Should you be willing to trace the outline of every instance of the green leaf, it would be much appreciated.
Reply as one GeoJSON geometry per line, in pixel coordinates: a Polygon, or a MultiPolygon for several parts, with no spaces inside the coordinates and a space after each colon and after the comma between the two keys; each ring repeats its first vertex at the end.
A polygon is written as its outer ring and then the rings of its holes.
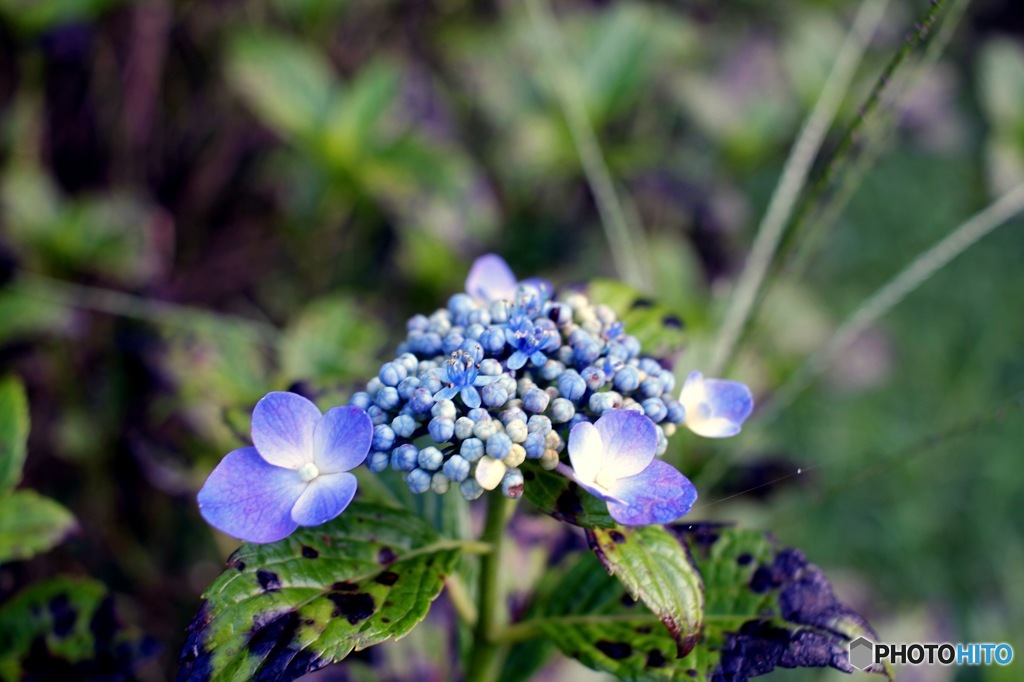
{"type": "Polygon", "coordinates": [[[283,36],[266,33],[246,33],[235,36],[229,45],[226,66],[228,80],[262,121],[285,137],[300,137],[308,139],[320,130],[337,89],[330,66],[322,56],[305,45],[283,36]]]}
{"type": "Polygon", "coordinates": [[[685,335],[682,319],[675,311],[642,295],[627,285],[612,280],[596,279],[589,284],[589,298],[596,303],[610,306],[624,326],[626,332],[636,337],[649,355],[659,358],[668,358],[678,353],[684,347],[685,335]]]}
{"type": "Polygon", "coordinates": [[[374,365],[373,361],[385,339],[385,332],[379,321],[367,315],[348,297],[336,296],[317,300],[306,307],[288,327],[281,345],[281,365],[286,378],[291,381],[312,379],[325,383],[355,378],[362,375],[365,367],[374,365]]]}
{"type": "Polygon", "coordinates": [[[21,479],[26,453],[26,444],[29,431],[29,418],[28,405],[23,386],[16,378],[8,376],[0,380],[0,491],[13,489],[21,479]]]}
{"type": "Polygon", "coordinates": [[[605,502],[588,493],[566,477],[551,471],[546,471],[534,462],[526,461],[521,468],[527,484],[524,488],[524,497],[532,504],[545,513],[559,520],[588,529],[597,528],[616,528],[617,524],[610,516],[605,502]]]}
{"type": "Polygon", "coordinates": [[[0,564],[12,560],[23,560],[50,549],[60,543],[76,526],[75,518],[68,510],[58,503],[29,490],[22,490],[8,494],[0,499],[0,564]]]}
{"type": "Polygon", "coordinates": [[[594,529],[587,532],[591,547],[609,572],[618,578],[632,598],[641,600],[651,611],[658,615],[678,644],[680,656],[684,656],[694,648],[701,629],[704,609],[704,592],[701,578],[686,549],[671,532],[660,526],[645,526],[615,530],[594,529]]]}
{"type": "Polygon", "coordinates": [[[338,519],[317,528],[303,528],[285,540],[265,545],[245,544],[229,559],[229,569],[204,594],[205,603],[189,628],[190,634],[182,656],[181,680],[249,679],[255,676],[287,680],[344,658],[354,650],[360,650],[389,639],[402,637],[426,616],[431,603],[438,595],[461,553],[457,542],[442,539],[426,522],[403,510],[364,503],[353,503],[338,519]]]}
{"type": "MultiPolygon", "coordinates": [[[[846,642],[861,635],[878,640],[864,619],[836,600],[824,575],[797,550],[776,551],[771,540],[762,532],[708,524],[680,524],[657,528],[682,543],[701,576],[706,596],[701,634],[693,650],[679,659],[677,642],[645,606],[629,598],[619,581],[600,570],[593,556],[587,554],[566,560],[567,567],[552,569],[539,586],[522,622],[512,626],[510,631],[523,633],[510,653],[510,670],[502,676],[502,682],[526,680],[541,666],[553,646],[590,667],[613,674],[621,680],[728,680],[742,682],[780,667],[833,667],[850,673],[846,642]]],[[[667,545],[667,539],[660,535],[655,543],[667,545]]]]}
{"type": "Polygon", "coordinates": [[[114,601],[103,585],[89,579],[57,578],[28,587],[0,607],[0,680],[9,681],[24,679],[134,679],[133,673],[138,664],[156,652],[156,642],[124,627],[116,612],[114,601]]]}

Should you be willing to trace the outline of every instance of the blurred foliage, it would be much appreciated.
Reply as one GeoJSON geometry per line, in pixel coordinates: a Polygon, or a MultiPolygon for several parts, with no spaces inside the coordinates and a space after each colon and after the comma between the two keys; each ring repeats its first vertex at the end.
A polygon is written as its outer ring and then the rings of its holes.
{"type": "MultiPolygon", "coordinates": [[[[249,409],[267,390],[292,388],[326,405],[342,402],[388,355],[406,317],[435,308],[460,287],[472,256],[500,251],[519,273],[593,285],[655,331],[668,314],[682,317],[680,374],[699,369],[790,145],[820,90],[857,4],[851,0],[669,4],[640,1],[557,3],[557,19],[584,104],[631,221],[646,232],[652,290],[637,293],[617,286],[593,201],[533,28],[518,3],[261,0],[245,3],[102,0],[0,0],[0,362],[26,384],[33,423],[22,486],[67,508],[51,528],[81,522],[77,536],[52,552],[0,566],[0,599],[6,603],[38,577],[70,572],[100,579],[164,646],[159,668],[171,672],[190,617],[231,545],[201,524],[193,494],[218,458],[247,438],[249,409]]],[[[1022,641],[1024,593],[1014,568],[1024,556],[1024,527],[1020,513],[1024,322],[1018,313],[1023,241],[1020,219],[953,262],[854,344],[820,381],[772,420],[753,418],[743,438],[709,444],[679,433],[668,453],[701,487],[696,517],[733,518],[774,533],[835,575],[839,595],[875,622],[883,638],[1022,641]]],[[[767,399],[865,298],[925,248],[1024,177],[1024,19],[1018,2],[975,0],[943,57],[906,96],[890,147],[830,231],[807,254],[805,270],[782,269],[731,373],[767,399]]],[[[826,157],[925,1],[893,0],[825,144],[826,157]]],[[[23,443],[0,421],[1,455],[9,463],[23,443]]],[[[965,679],[1000,679],[995,669],[949,672],[965,679]]],[[[19,482],[2,466],[7,491],[19,482]]],[[[21,489],[3,498],[29,503],[21,489]]]]}

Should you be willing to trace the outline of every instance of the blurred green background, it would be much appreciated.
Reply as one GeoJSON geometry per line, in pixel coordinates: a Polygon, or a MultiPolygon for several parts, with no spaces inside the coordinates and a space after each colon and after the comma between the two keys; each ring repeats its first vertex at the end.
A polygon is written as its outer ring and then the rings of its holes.
{"type": "MultiPolygon", "coordinates": [[[[201,523],[193,497],[210,468],[248,432],[247,411],[266,391],[298,386],[325,405],[343,401],[393,353],[408,316],[440,307],[462,284],[472,257],[501,252],[518,274],[566,283],[619,275],[564,111],[543,33],[518,2],[333,0],[0,0],[0,369],[26,382],[32,422],[24,484],[67,505],[79,522],[73,538],[50,553],[0,567],[0,602],[42,576],[91,574],[117,593],[123,616],[163,644],[147,679],[169,678],[200,595],[233,545],[201,523]]],[[[833,578],[840,596],[870,617],[884,641],[1024,641],[1024,512],[1024,419],[1024,232],[1019,218],[959,257],[860,338],[792,404],[754,415],[741,437],[722,443],[676,435],[667,454],[696,480],[702,496],[693,518],[729,519],[774,532],[781,543],[800,547],[833,578]]],[[[684,318],[689,348],[676,365],[680,376],[705,364],[726,304],[787,153],[825,80],[859,3],[844,0],[691,2],[556,2],[553,23],[574,97],[588,116],[644,258],[642,290],[684,318]]],[[[779,270],[727,376],[751,384],[763,404],[866,297],[927,248],[1024,177],[1024,9],[1014,0],[971,2],[944,51],[888,111],[879,157],[829,229],[799,237],[790,266],[779,270]]],[[[924,0],[892,0],[823,146],[826,160],[882,69],[930,4],[924,0]]],[[[1017,661],[1011,668],[904,670],[903,680],[1019,680],[1017,661]]],[[[810,672],[777,679],[846,679],[842,674],[810,672]]]]}

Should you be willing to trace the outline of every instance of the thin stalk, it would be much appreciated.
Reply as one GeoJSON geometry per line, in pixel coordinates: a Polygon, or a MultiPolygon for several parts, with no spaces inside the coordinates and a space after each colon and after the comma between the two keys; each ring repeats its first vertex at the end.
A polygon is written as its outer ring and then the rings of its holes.
{"type": "Polygon", "coordinates": [[[766,403],[761,412],[762,419],[771,420],[786,407],[861,334],[939,270],[981,239],[1024,210],[1024,184],[1021,184],[964,223],[931,248],[922,253],[900,272],[860,305],[819,350],[801,366],[780,390],[766,403]]]}
{"type": "Polygon", "coordinates": [[[647,252],[643,230],[638,226],[630,226],[585,107],[585,99],[576,74],[570,67],[571,62],[565,50],[550,7],[546,0],[526,0],[526,8],[540,42],[544,66],[552,78],[555,91],[585,175],[593,193],[614,264],[621,279],[640,289],[647,289],[647,270],[642,266],[642,258],[647,252]]]}
{"type": "Polygon", "coordinates": [[[805,186],[811,167],[874,32],[882,20],[889,0],[864,0],[814,107],[804,124],[786,162],[780,179],[759,227],[747,262],[737,284],[717,339],[708,372],[713,375],[721,374],[731,360],[740,337],[752,313],[767,272],[801,191],[805,186]]]}
{"type": "Polygon", "coordinates": [[[446,592],[457,614],[462,621],[470,627],[474,627],[478,621],[478,614],[475,605],[471,599],[465,584],[456,573],[445,578],[445,584],[446,592]]]}
{"type": "Polygon", "coordinates": [[[281,334],[280,330],[269,324],[235,316],[222,315],[183,305],[150,299],[117,291],[62,281],[38,275],[22,274],[10,285],[10,289],[25,296],[71,308],[87,310],[151,322],[159,325],[190,330],[202,325],[229,327],[244,334],[254,341],[273,346],[280,340],[281,334]]]}
{"type": "Polygon", "coordinates": [[[493,550],[481,557],[479,584],[476,609],[477,614],[466,677],[468,682],[489,682],[496,678],[497,655],[499,646],[495,639],[505,617],[503,608],[505,600],[501,588],[501,572],[506,523],[512,508],[512,501],[499,494],[493,493],[488,496],[486,518],[481,540],[490,544],[493,550]]]}
{"type": "Polygon", "coordinates": [[[934,65],[951,39],[971,0],[954,0],[922,57],[907,71],[900,72],[903,78],[889,86],[894,93],[889,114],[871,124],[863,123],[865,129],[858,135],[863,142],[863,150],[850,163],[835,191],[829,193],[829,198],[821,203],[809,202],[801,213],[801,219],[794,222],[792,233],[780,249],[780,257],[788,250],[796,251],[790,258],[777,258],[773,271],[774,275],[785,266],[791,278],[799,278],[828,228],[835,222],[860,185],[869,170],[881,156],[895,132],[901,106],[910,96],[925,73],[934,65]],[[794,237],[799,233],[805,234],[797,241],[794,237]]]}

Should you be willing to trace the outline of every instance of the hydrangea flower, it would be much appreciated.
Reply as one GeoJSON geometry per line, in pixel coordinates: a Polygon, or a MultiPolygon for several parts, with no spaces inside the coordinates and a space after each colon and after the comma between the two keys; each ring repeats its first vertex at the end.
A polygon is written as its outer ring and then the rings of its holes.
{"type": "Polygon", "coordinates": [[[633,526],[668,523],[686,514],[697,499],[697,491],[689,479],[664,461],[655,458],[658,439],[655,424],[643,414],[630,410],[609,410],[594,423],[582,422],[574,426],[569,434],[568,447],[572,471],[566,473],[587,491],[607,502],[610,515],[620,524],[633,526]]]}
{"type": "Polygon", "coordinates": [[[294,393],[271,392],[258,402],[253,411],[251,434],[254,446],[231,451],[215,468],[198,494],[200,513],[209,524],[230,535],[249,542],[264,543],[280,540],[290,534],[299,526],[316,526],[335,518],[349,505],[357,489],[357,479],[349,471],[362,463],[366,457],[373,437],[373,426],[367,412],[356,407],[333,407],[323,414],[311,401],[294,393]]]}
{"type": "Polygon", "coordinates": [[[465,284],[466,292],[480,303],[489,303],[495,301],[506,301],[515,302],[521,285],[533,289],[533,295],[542,298],[549,298],[553,288],[549,281],[539,278],[531,278],[520,282],[506,262],[497,254],[487,254],[476,259],[472,265],[465,284]]]}
{"type": "Polygon", "coordinates": [[[515,349],[507,361],[507,367],[511,370],[519,370],[529,361],[539,367],[544,365],[548,359],[545,353],[557,349],[559,345],[559,339],[557,331],[550,322],[542,319],[536,325],[527,317],[523,316],[512,319],[505,330],[506,340],[509,346],[515,349]]]}
{"type": "Polygon", "coordinates": [[[740,382],[716,379],[705,379],[700,371],[693,371],[688,376],[681,391],[679,401],[685,409],[684,424],[693,432],[704,437],[717,438],[733,436],[739,432],[744,421],[750,414],[753,408],[753,397],[748,387],[740,382]]]}
{"type": "Polygon", "coordinates": [[[433,394],[434,401],[450,399],[459,394],[464,404],[470,408],[480,407],[481,399],[477,387],[484,386],[500,379],[500,376],[488,376],[480,375],[478,365],[468,353],[460,350],[453,353],[447,361],[445,366],[439,374],[440,379],[448,385],[433,394]]]}
{"type": "Polygon", "coordinates": [[[476,259],[473,264],[467,277],[465,288],[467,293],[479,301],[486,302],[501,300],[514,300],[518,286],[518,281],[508,264],[499,256],[495,254],[487,254],[476,259]]]}

